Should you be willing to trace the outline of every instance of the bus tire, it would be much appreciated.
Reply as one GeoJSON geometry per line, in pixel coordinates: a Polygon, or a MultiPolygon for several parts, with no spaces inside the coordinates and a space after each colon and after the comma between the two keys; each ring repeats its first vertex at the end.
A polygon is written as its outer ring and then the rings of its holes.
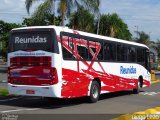
{"type": "Polygon", "coordinates": [[[139,80],[138,83],[137,88],[134,88],[133,90],[133,94],[139,94],[141,86],[141,82],[139,80]]]}
{"type": "Polygon", "coordinates": [[[99,100],[100,92],[100,86],[98,82],[97,81],[93,81],[91,85],[89,99],[90,104],[91,103],[95,103],[99,100]]]}

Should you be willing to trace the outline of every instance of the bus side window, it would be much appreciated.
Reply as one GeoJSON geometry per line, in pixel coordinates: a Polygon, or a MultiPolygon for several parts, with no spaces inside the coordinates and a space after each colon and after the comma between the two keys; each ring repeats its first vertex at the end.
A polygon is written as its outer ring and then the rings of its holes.
{"type": "Polygon", "coordinates": [[[137,49],[137,62],[141,62],[141,63],[145,61],[144,59],[145,59],[144,49],[138,48],[137,49]]]}
{"type": "Polygon", "coordinates": [[[66,59],[75,59],[73,55],[73,48],[74,50],[73,45],[73,39],[72,38],[67,36],[63,36],[62,39],[62,50],[63,58],[66,59]]]}
{"type": "Polygon", "coordinates": [[[119,61],[126,62],[127,60],[127,45],[123,44],[118,44],[117,47],[117,61],[119,61]]]}
{"type": "Polygon", "coordinates": [[[99,41],[98,42],[96,41],[89,40],[89,59],[91,60],[95,59],[93,60],[103,60],[103,42],[99,41]]]}
{"type": "Polygon", "coordinates": [[[145,49],[145,68],[149,71],[151,71],[150,66],[150,55],[149,57],[150,54],[148,49],[145,49]]]}
{"type": "Polygon", "coordinates": [[[90,38],[88,43],[89,49],[89,60],[93,60],[93,58],[96,52],[96,42],[91,40],[90,38]]]}
{"type": "Polygon", "coordinates": [[[97,44],[96,43],[98,50],[100,47],[100,50],[97,56],[98,61],[99,60],[103,60],[103,42],[96,42],[97,44]]]}
{"type": "Polygon", "coordinates": [[[137,62],[143,66],[145,67],[145,49],[141,48],[137,48],[137,62]]]}
{"type": "Polygon", "coordinates": [[[79,59],[84,60],[88,60],[88,47],[87,40],[83,39],[78,39],[77,43],[78,42],[77,46],[78,54],[82,57],[79,59]]]}
{"type": "Polygon", "coordinates": [[[121,44],[117,44],[117,61],[121,61],[121,55],[122,57],[121,50],[121,44]]]}
{"type": "Polygon", "coordinates": [[[121,61],[126,62],[127,60],[127,45],[123,44],[121,47],[121,53],[122,51],[121,55],[122,53],[121,60],[121,61]]]}
{"type": "Polygon", "coordinates": [[[114,61],[116,60],[116,45],[117,44],[114,43],[110,44],[111,48],[110,54],[111,56],[111,60],[114,61]]]}
{"type": "Polygon", "coordinates": [[[127,53],[128,52],[127,54],[128,56],[128,62],[136,62],[136,48],[131,46],[129,46],[128,49],[127,53]]]}
{"type": "Polygon", "coordinates": [[[111,53],[110,55],[111,50],[108,42],[105,42],[104,45],[104,60],[110,60],[111,58],[111,53]]]}
{"type": "Polygon", "coordinates": [[[115,53],[116,49],[116,44],[107,42],[104,42],[104,60],[110,60],[115,61],[116,57],[116,51],[115,53]]]}

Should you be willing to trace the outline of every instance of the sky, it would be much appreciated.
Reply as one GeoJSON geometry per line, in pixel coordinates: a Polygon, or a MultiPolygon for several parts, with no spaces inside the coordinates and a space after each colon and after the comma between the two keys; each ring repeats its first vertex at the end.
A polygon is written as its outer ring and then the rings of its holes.
{"type": "MultiPolygon", "coordinates": [[[[100,10],[101,14],[108,14],[117,13],[123,20],[128,26],[128,27],[130,31],[133,35],[133,37],[136,37],[137,35],[135,31],[143,31],[148,34],[150,35],[152,41],[157,41],[155,40],[160,39],[160,0],[101,0],[100,10]]],[[[36,8],[38,6],[39,2],[38,2],[32,6],[30,15],[28,15],[25,6],[25,0],[1,0],[0,9],[0,20],[3,20],[7,22],[14,23],[22,23],[24,17],[30,17],[30,16],[36,8]]],[[[44,0],[40,0],[42,1],[44,0]]]]}

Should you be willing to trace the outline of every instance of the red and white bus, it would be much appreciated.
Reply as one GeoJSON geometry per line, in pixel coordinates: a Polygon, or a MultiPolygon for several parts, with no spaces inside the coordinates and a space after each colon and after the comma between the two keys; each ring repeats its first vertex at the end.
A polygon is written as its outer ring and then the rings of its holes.
{"type": "Polygon", "coordinates": [[[149,48],[142,44],[127,41],[103,36],[93,34],[70,29],[65,27],[51,26],[38,26],[36,27],[26,27],[14,29],[11,32],[9,43],[8,64],[8,87],[10,95],[11,94],[33,96],[54,97],[61,98],[71,98],[85,96],[89,96],[90,102],[95,102],[99,99],[99,95],[103,93],[108,93],[117,91],[128,90],[132,90],[136,93],[138,93],[140,88],[143,87],[150,86],[151,80],[150,68],[149,59],[149,48]]]}

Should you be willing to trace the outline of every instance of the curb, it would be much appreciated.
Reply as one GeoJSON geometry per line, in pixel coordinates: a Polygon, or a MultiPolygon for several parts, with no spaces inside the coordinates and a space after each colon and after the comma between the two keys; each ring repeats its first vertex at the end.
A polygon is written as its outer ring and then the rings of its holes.
{"type": "Polygon", "coordinates": [[[156,83],[160,82],[159,78],[158,80],[151,81],[152,85],[154,83],[156,83]]]}
{"type": "Polygon", "coordinates": [[[155,107],[157,108],[151,108],[144,111],[136,112],[132,114],[128,114],[122,115],[120,117],[112,119],[113,120],[160,120],[160,107],[155,107]]]}

